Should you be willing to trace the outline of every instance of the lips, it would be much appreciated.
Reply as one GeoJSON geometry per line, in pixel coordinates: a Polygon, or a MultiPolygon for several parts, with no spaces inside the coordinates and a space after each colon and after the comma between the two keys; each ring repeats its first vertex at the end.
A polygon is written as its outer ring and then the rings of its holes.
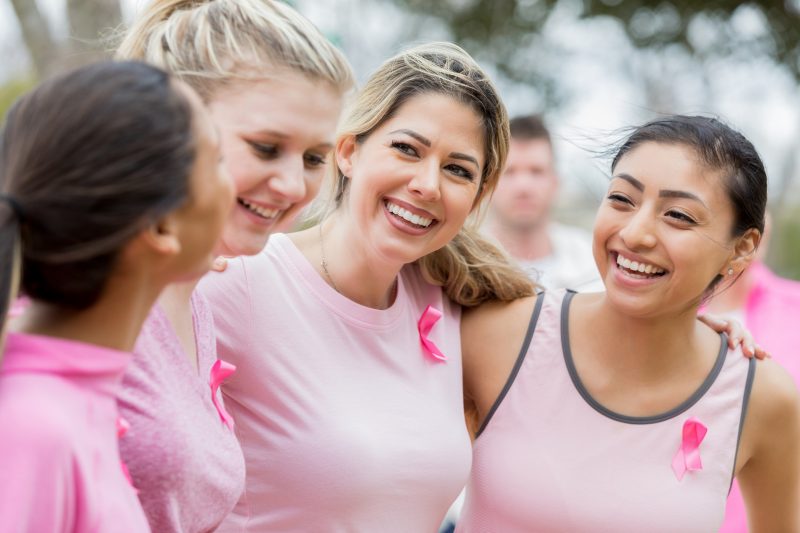
{"type": "Polygon", "coordinates": [[[265,220],[274,220],[285,210],[277,208],[269,208],[241,198],[237,198],[237,203],[251,213],[265,220]]]}
{"type": "Polygon", "coordinates": [[[647,262],[626,257],[622,253],[616,252],[616,263],[618,268],[627,275],[639,279],[648,279],[660,277],[666,274],[666,270],[654,264],[647,262]]]}
{"type": "Polygon", "coordinates": [[[439,222],[437,218],[426,210],[419,208],[401,200],[385,198],[383,202],[385,209],[391,218],[401,224],[418,231],[424,231],[435,225],[439,222]]]}

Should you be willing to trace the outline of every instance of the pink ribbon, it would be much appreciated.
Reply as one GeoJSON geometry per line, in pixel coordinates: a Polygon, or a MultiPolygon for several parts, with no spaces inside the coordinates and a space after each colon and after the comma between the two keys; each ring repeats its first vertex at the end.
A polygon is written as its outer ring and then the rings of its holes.
{"type": "MultiPolygon", "coordinates": [[[[117,435],[118,439],[122,437],[127,433],[130,428],[130,424],[127,420],[120,416],[119,415],[116,421],[116,425],[117,435]]],[[[125,478],[129,484],[134,490],[137,494],[139,492],[134,485],[129,471],[124,461],[120,460],[121,469],[125,478]]]]}
{"type": "Polygon", "coordinates": [[[435,323],[442,317],[442,312],[428,304],[418,322],[418,329],[424,353],[430,358],[435,361],[442,362],[447,362],[447,357],[439,349],[434,342],[427,338],[435,323]]]}
{"type": "Polygon", "coordinates": [[[674,472],[678,480],[681,481],[687,471],[697,471],[702,470],[702,465],[699,447],[707,433],[707,427],[695,417],[691,417],[685,421],[682,431],[682,442],[673,459],[672,466],[674,472]]]}
{"type": "Polygon", "coordinates": [[[217,392],[221,383],[236,371],[236,366],[220,359],[218,359],[211,368],[209,384],[211,388],[212,397],[212,401],[222,421],[228,428],[233,429],[234,421],[230,414],[226,410],[224,406],[220,403],[217,396],[217,392]]]}

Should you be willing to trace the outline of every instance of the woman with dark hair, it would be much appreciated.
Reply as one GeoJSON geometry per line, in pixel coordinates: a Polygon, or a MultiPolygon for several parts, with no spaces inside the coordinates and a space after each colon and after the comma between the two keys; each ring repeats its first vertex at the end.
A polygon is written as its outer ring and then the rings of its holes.
{"type": "Polygon", "coordinates": [[[119,458],[117,439],[125,428],[117,413],[116,393],[140,327],[161,290],[170,282],[200,276],[212,265],[212,251],[233,201],[232,185],[219,167],[219,141],[197,94],[161,70],[138,62],[97,63],[50,80],[16,102],[5,119],[0,150],[0,255],[4,258],[0,275],[0,314],[6,327],[8,309],[18,290],[30,300],[23,315],[11,322],[0,367],[0,479],[0,532],[34,531],[38,532],[149,531],[147,522],[119,458]]]}
{"type": "Polygon", "coordinates": [[[655,120],[635,130],[615,154],[608,193],[595,221],[593,251],[607,292],[583,294],[557,291],[505,304],[494,302],[464,314],[462,338],[467,404],[476,417],[473,467],[465,507],[457,532],[587,531],[709,532],[719,529],[733,477],[738,479],[748,506],[752,531],[798,531],[798,469],[800,465],[800,416],[797,391],[788,373],[770,361],[747,360],[720,335],[696,320],[699,305],[735,280],[753,258],[763,233],[767,183],[765,168],[751,143],[740,134],[712,118],[676,116],[655,120]]]}

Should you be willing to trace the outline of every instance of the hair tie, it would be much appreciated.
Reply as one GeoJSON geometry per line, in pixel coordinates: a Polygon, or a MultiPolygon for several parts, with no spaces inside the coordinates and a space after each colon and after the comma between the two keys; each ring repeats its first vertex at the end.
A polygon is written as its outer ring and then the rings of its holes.
{"type": "Polygon", "coordinates": [[[21,221],[24,217],[24,211],[18,201],[14,198],[12,196],[0,193],[0,201],[3,201],[7,203],[16,217],[21,221]]]}

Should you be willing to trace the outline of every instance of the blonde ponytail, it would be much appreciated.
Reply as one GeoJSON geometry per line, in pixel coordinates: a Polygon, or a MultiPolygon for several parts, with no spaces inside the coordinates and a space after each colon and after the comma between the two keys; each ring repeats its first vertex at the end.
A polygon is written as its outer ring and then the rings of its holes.
{"type": "Polygon", "coordinates": [[[441,286],[451,300],[465,307],[473,307],[488,301],[509,301],[533,295],[537,287],[524,272],[512,263],[505,252],[485,238],[475,229],[465,227],[444,247],[417,260],[424,277],[433,284],[441,286]]]}
{"type": "Polygon", "coordinates": [[[354,78],[350,66],[342,53],[326,39],[313,24],[283,2],[268,0],[155,0],[147,6],[121,40],[117,52],[117,58],[143,60],[172,72],[195,89],[207,102],[218,89],[236,80],[256,80],[269,78],[284,69],[302,74],[314,80],[325,81],[343,94],[353,88],[354,78]]]}

